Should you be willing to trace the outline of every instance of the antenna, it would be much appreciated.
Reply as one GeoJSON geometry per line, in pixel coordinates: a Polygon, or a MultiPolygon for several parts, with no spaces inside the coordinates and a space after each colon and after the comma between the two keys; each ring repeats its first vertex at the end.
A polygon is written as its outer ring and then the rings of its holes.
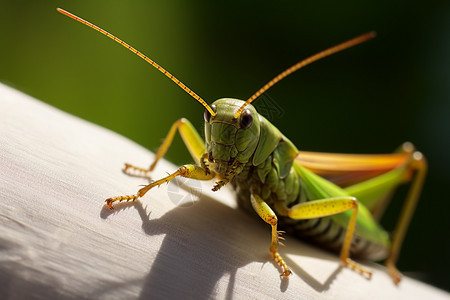
{"type": "Polygon", "coordinates": [[[103,34],[112,39],[143,59],[161,72],[170,79],[187,93],[203,105],[209,112],[212,117],[216,115],[209,105],[199,96],[170,73],[162,67],[139,51],[134,48],[120,39],[99,27],[71,13],[60,8],[57,8],[57,11],[75,20],[80,22],[85,25],[103,34]]]}
{"type": "Polygon", "coordinates": [[[279,74],[266,84],[249,98],[238,110],[234,116],[234,119],[237,119],[246,106],[252,102],[256,99],[267,90],[287,76],[311,63],[333,54],[354,46],[369,40],[375,37],[377,32],[372,31],[361,35],[342,43],[322,51],[303,60],[297,63],[279,74]]]}

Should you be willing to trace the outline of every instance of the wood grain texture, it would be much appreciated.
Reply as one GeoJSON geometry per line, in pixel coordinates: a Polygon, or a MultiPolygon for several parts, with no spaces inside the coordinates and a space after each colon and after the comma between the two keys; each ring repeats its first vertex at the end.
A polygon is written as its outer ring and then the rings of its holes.
{"type": "MultiPolygon", "coordinates": [[[[121,170],[125,161],[142,167],[152,163],[153,154],[126,138],[58,110],[6,86],[0,84],[0,294],[8,299],[89,298],[103,299],[211,298],[225,299],[240,298],[314,299],[450,299],[449,294],[409,278],[404,278],[399,287],[395,287],[382,267],[372,263],[365,264],[375,272],[370,281],[349,270],[340,267],[338,257],[287,236],[286,245],[281,251],[294,273],[288,280],[280,280],[278,268],[271,262],[269,254],[270,227],[236,208],[233,194],[227,188],[216,193],[211,192],[212,182],[195,183],[190,181],[182,187],[173,184],[153,190],[137,203],[119,206],[113,211],[104,207],[104,199],[117,195],[134,193],[145,180],[124,175],[121,170]]],[[[177,167],[163,160],[155,170],[154,177],[159,178],[177,167]]]]}

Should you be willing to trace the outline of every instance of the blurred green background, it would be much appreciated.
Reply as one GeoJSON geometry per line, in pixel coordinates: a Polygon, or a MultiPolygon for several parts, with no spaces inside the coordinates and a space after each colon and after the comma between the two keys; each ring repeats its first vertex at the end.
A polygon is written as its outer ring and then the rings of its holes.
{"type": "MultiPolygon", "coordinates": [[[[163,75],[109,39],[56,12],[56,7],[62,7],[102,27],[133,45],[163,66],[210,103],[221,97],[247,98],[275,75],[300,59],[367,31],[376,30],[379,36],[374,40],[318,62],[287,78],[269,91],[269,95],[282,111],[282,115],[268,118],[302,150],[359,153],[384,153],[392,151],[405,141],[412,141],[428,158],[430,169],[425,188],[405,241],[398,266],[404,273],[449,290],[450,253],[449,240],[449,197],[445,189],[449,183],[450,121],[450,2],[372,1],[321,2],[305,1],[258,1],[243,3],[239,1],[11,1],[0,0],[0,81],[25,92],[63,110],[122,134],[151,150],[155,150],[173,122],[181,117],[187,117],[201,132],[203,119],[203,108],[163,75]]],[[[393,228],[406,189],[402,188],[382,223],[388,228],[393,228]]],[[[178,165],[192,160],[178,138],[167,157],[178,165]]]]}

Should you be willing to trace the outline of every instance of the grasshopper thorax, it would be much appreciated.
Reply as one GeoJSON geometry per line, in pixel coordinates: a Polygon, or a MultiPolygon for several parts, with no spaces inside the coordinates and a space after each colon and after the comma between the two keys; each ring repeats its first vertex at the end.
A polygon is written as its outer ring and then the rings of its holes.
{"type": "Polygon", "coordinates": [[[222,98],[214,102],[211,106],[216,115],[212,117],[208,110],[205,110],[205,134],[206,148],[208,155],[208,159],[211,164],[212,169],[217,173],[223,175],[227,174],[238,166],[247,164],[255,151],[259,140],[260,132],[260,117],[256,110],[252,105],[248,105],[238,118],[234,118],[237,111],[245,102],[241,100],[226,98],[222,98]]]}

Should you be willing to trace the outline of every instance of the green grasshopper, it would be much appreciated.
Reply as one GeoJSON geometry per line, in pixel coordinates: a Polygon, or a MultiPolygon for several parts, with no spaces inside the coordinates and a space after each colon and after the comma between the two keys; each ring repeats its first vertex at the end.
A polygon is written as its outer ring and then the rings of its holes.
{"type": "Polygon", "coordinates": [[[270,250],[274,260],[281,269],[281,277],[287,277],[292,273],[278,251],[282,231],[278,231],[278,226],[286,232],[312,241],[326,248],[336,251],[340,250],[340,258],[343,264],[370,279],[372,273],[350,259],[350,255],[376,260],[386,259],[385,264],[395,284],[400,283],[401,275],[395,266],[406,231],[414,211],[426,175],[427,165],[424,156],[410,143],[405,143],[393,154],[364,155],[323,153],[299,151],[296,146],[250,104],[276,83],[297,70],[315,61],[373,38],[376,34],[369,32],[318,53],[288,68],[266,84],[246,101],[226,98],[217,100],[210,106],[200,97],[159,65],[126,43],[102,29],[62,9],[58,11],[98,31],[119,43],[155,67],[205,107],[205,142],[190,122],[183,118],[175,122],[156,154],[155,160],[148,169],[126,164],[124,171],[129,173],[138,171],[146,174],[154,169],[158,162],[166,153],[177,131],[181,136],[196,164],[185,164],[167,177],[154,181],[140,189],[136,194],[106,199],[106,205],[112,209],[113,202],[134,201],[142,197],[151,189],[179,176],[200,180],[218,179],[212,190],[217,191],[229,182],[237,192],[239,206],[256,213],[272,228],[270,250]],[[395,189],[402,183],[412,183],[392,239],[378,222],[395,189]]]}

